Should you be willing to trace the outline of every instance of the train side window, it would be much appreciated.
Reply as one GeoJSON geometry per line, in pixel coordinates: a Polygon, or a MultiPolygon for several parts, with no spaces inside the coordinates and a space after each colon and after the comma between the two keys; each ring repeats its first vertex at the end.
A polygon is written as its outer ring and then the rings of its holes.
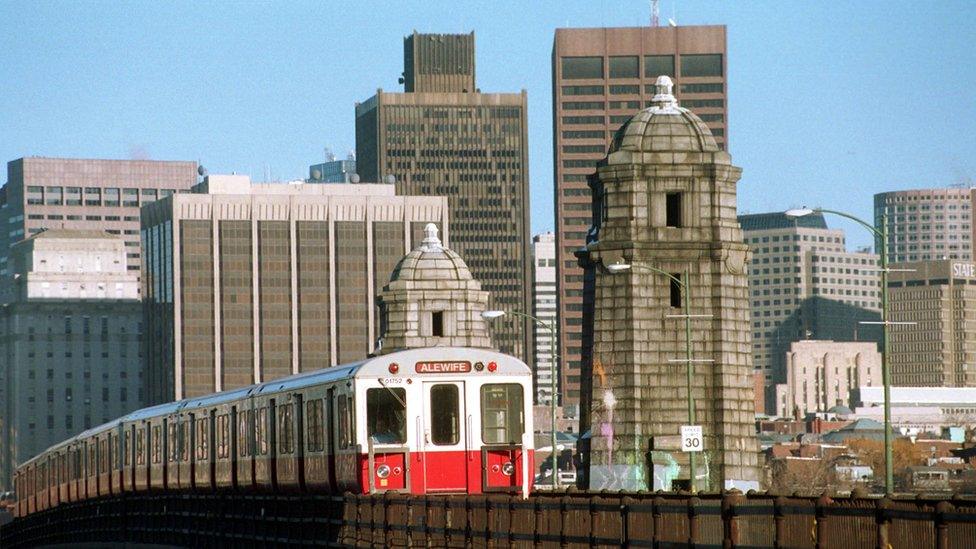
{"type": "Polygon", "coordinates": [[[136,465],[145,465],[145,429],[139,428],[141,429],[137,429],[136,436],[136,465]]]}
{"type": "Polygon", "coordinates": [[[250,441],[248,423],[249,425],[248,417],[251,411],[247,410],[238,412],[238,440],[239,456],[243,457],[249,455],[250,441]]]}
{"type": "Polygon", "coordinates": [[[382,444],[402,444],[406,442],[406,422],[405,389],[401,388],[384,388],[367,389],[367,434],[374,442],[382,444]]]}
{"type": "Polygon", "coordinates": [[[309,400],[306,404],[306,424],[308,432],[306,438],[308,451],[317,452],[324,450],[323,411],[322,399],[309,400]]]}
{"type": "Polygon", "coordinates": [[[209,457],[209,435],[207,427],[208,422],[208,418],[202,418],[197,420],[196,424],[197,426],[196,434],[197,438],[196,443],[196,459],[199,461],[206,461],[209,457]]]}
{"type": "Polygon", "coordinates": [[[277,432],[278,440],[278,454],[290,454],[294,452],[294,437],[293,404],[285,404],[278,407],[278,428],[277,432]]]}
{"type": "Polygon", "coordinates": [[[257,412],[255,431],[255,436],[257,455],[266,455],[268,451],[268,412],[267,407],[262,407],[257,412]]]}
{"type": "Polygon", "coordinates": [[[169,462],[173,462],[177,460],[178,452],[177,424],[170,422],[168,425],[168,454],[167,458],[169,462]]]}
{"type": "Polygon", "coordinates": [[[98,445],[99,456],[98,463],[98,473],[104,473],[108,472],[108,443],[107,438],[103,438],[99,440],[98,445]]]}
{"type": "Polygon", "coordinates": [[[459,396],[458,386],[449,384],[431,386],[430,393],[430,404],[431,416],[430,420],[431,430],[431,441],[436,445],[453,445],[458,443],[460,435],[459,431],[460,421],[459,396]]]}
{"type": "Polygon", "coordinates": [[[152,428],[152,436],[151,440],[152,446],[152,463],[160,463],[161,459],[161,429],[159,425],[154,425],[152,428]]]}
{"type": "Polygon", "coordinates": [[[338,444],[340,449],[344,449],[349,448],[352,444],[352,408],[351,399],[344,395],[340,395],[337,400],[338,430],[338,444]]]}
{"type": "Polygon", "coordinates": [[[520,444],[524,429],[523,406],[523,395],[522,386],[518,384],[485,384],[481,389],[482,435],[483,442],[487,444],[520,444]]]}
{"type": "Polygon", "coordinates": [[[178,457],[179,461],[184,462],[188,461],[189,433],[191,426],[192,419],[182,421],[178,424],[179,446],[179,450],[178,457]]]}
{"type": "Polygon", "coordinates": [[[127,429],[124,434],[124,446],[123,450],[124,454],[123,459],[124,465],[127,467],[132,465],[131,460],[131,451],[132,447],[131,432],[127,429]]]}
{"type": "Polygon", "coordinates": [[[217,417],[217,458],[227,458],[229,455],[229,418],[227,414],[223,414],[217,417]]]}

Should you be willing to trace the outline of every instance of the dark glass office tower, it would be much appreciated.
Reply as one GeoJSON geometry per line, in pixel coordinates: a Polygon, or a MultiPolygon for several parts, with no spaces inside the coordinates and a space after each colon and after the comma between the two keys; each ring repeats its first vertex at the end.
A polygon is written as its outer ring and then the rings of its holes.
{"type": "MultiPolygon", "coordinates": [[[[451,232],[449,246],[464,257],[475,278],[491,293],[489,308],[522,312],[530,312],[529,217],[526,93],[481,93],[475,86],[474,34],[462,35],[414,34],[405,38],[405,94],[377,91],[376,95],[356,106],[357,167],[363,180],[386,181],[393,175],[398,195],[439,195],[448,197],[451,232]]],[[[511,315],[494,322],[493,339],[501,350],[530,361],[527,324],[511,315]]]]}

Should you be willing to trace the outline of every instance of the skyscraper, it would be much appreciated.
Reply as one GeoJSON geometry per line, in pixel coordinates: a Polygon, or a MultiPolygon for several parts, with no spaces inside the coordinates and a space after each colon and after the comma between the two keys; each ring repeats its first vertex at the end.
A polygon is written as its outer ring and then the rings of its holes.
{"type": "Polygon", "coordinates": [[[196,396],[362,359],[375,348],[380,331],[376,294],[388,283],[396,263],[422,240],[426,223],[438,223],[446,243],[449,235],[445,198],[434,196],[396,196],[390,184],[251,184],[247,176],[211,175],[191,193],[175,195],[143,209],[145,331],[148,365],[148,399],[151,404],[196,396]]]}
{"type": "MultiPolygon", "coordinates": [[[[482,93],[475,86],[474,35],[413,34],[405,38],[405,93],[378,92],[356,107],[357,168],[364,181],[386,181],[393,176],[397,194],[447,196],[451,222],[451,248],[464,257],[473,275],[490,294],[489,308],[524,312],[531,311],[531,272],[529,262],[529,215],[526,93],[482,93]]],[[[493,323],[493,339],[502,351],[527,359],[531,351],[528,323],[511,315],[493,323]]]]}
{"type": "Polygon", "coordinates": [[[786,357],[792,343],[806,339],[849,341],[879,341],[880,329],[876,326],[858,324],[863,320],[879,320],[880,307],[880,275],[877,255],[866,251],[847,252],[843,230],[829,228],[822,214],[793,218],[781,212],[739,215],[745,243],[749,245],[752,257],[748,270],[754,367],[763,374],[767,414],[783,410],[783,395],[775,396],[775,385],[787,383],[786,357]]]}
{"type": "Polygon", "coordinates": [[[560,330],[561,394],[571,416],[579,399],[583,277],[573,253],[585,244],[592,217],[587,176],[595,172],[597,162],[603,158],[616,130],[640,109],[648,106],[655,93],[654,82],[659,75],[671,76],[675,82],[674,94],[683,107],[691,108],[709,128],[719,148],[725,149],[727,140],[726,31],[724,26],[556,29],[552,55],[554,170],[557,262],[560,330]]]}
{"type": "Polygon", "coordinates": [[[875,226],[880,228],[882,224],[882,215],[887,213],[888,229],[888,261],[892,263],[955,259],[970,261],[974,259],[973,244],[976,239],[976,225],[972,218],[976,202],[976,188],[949,187],[947,188],[919,189],[879,193],[874,196],[875,226]]]}
{"type": "MultiPolygon", "coordinates": [[[[532,314],[537,318],[548,323],[555,328],[557,323],[556,312],[556,301],[555,236],[550,232],[534,236],[532,245],[534,306],[532,314]]],[[[555,360],[552,347],[554,334],[538,323],[534,328],[535,365],[533,369],[535,377],[535,404],[546,405],[550,404],[552,396],[551,386],[555,373],[555,360]]]]}

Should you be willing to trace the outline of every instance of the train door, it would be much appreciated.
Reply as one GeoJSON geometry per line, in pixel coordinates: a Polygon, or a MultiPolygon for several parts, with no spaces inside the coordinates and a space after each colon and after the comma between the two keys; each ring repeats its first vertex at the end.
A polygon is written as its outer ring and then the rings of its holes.
{"type": "Polygon", "coordinates": [[[531,458],[525,450],[524,438],[526,423],[523,385],[516,383],[493,383],[483,385],[480,389],[480,409],[481,431],[480,435],[482,488],[483,492],[514,492],[519,490],[531,469],[531,458]]]}
{"type": "Polygon", "coordinates": [[[423,391],[424,396],[423,400],[424,434],[422,440],[425,486],[427,492],[466,492],[468,488],[468,440],[467,427],[465,420],[465,382],[424,382],[423,391]]]}

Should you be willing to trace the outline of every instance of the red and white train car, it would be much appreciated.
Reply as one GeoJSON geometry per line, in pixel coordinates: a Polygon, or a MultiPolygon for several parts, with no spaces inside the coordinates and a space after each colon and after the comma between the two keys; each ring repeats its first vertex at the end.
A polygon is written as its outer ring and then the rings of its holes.
{"type": "Polygon", "coordinates": [[[63,441],[18,467],[15,476],[18,517],[64,503],[125,492],[159,491],[264,490],[298,492],[375,492],[394,491],[417,494],[445,493],[528,492],[533,468],[531,396],[533,378],[527,365],[513,357],[485,349],[443,347],[407,350],[235,390],[142,409],[63,441]]]}

